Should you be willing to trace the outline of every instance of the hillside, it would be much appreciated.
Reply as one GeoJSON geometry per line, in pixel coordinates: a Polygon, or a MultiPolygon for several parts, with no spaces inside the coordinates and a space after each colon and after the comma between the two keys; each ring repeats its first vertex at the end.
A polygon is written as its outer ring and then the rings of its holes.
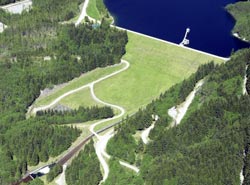
{"type": "MultiPolygon", "coordinates": [[[[175,85],[164,93],[150,104],[143,110],[141,110],[131,117],[126,119],[121,125],[116,128],[116,134],[109,142],[107,148],[108,154],[137,165],[140,169],[139,177],[147,184],[236,184],[240,184],[240,173],[243,168],[243,173],[245,177],[244,184],[249,184],[249,165],[248,160],[249,152],[249,130],[250,100],[248,95],[242,96],[242,84],[246,72],[245,67],[249,65],[250,57],[250,50],[245,50],[237,53],[232,56],[230,61],[220,66],[206,65],[198,69],[198,71],[188,79],[179,84],[175,85]],[[184,118],[178,126],[171,126],[172,119],[168,114],[168,109],[179,104],[184,101],[190,91],[191,92],[197,82],[204,78],[204,83],[201,89],[197,92],[194,100],[187,112],[184,118]],[[151,141],[146,145],[137,137],[137,133],[149,127],[154,122],[155,125],[149,136],[151,141]],[[158,115],[159,119],[155,122],[150,115],[158,115]]],[[[123,184],[122,179],[130,177],[123,176],[110,183],[123,184]]],[[[250,74],[248,70],[248,84],[250,74]]]]}
{"type": "Polygon", "coordinates": [[[235,36],[245,41],[250,42],[250,2],[248,1],[242,2],[238,2],[237,3],[228,5],[226,8],[229,12],[235,19],[236,20],[236,24],[232,31],[235,36]]]}
{"type": "Polygon", "coordinates": [[[96,29],[92,28],[92,23],[81,25],[77,28],[73,25],[62,25],[60,22],[68,20],[78,12],[79,1],[48,1],[34,0],[33,3],[32,11],[23,13],[20,15],[12,15],[0,9],[0,20],[8,24],[8,28],[0,35],[0,74],[5,77],[0,79],[0,162],[0,184],[8,184],[13,183],[20,179],[27,171],[37,166],[57,160],[58,156],[68,149],[81,134],[82,130],[72,126],[57,126],[56,122],[60,124],[76,122],[87,121],[99,118],[113,117],[113,112],[110,108],[86,107],[82,107],[63,116],[63,113],[56,110],[34,118],[26,119],[26,113],[28,108],[39,95],[41,90],[70,80],[98,67],[103,67],[120,62],[120,58],[124,53],[127,40],[127,36],[125,32],[110,27],[104,22],[96,29]],[[81,34],[85,34],[83,38],[81,34]]]}
{"type": "MultiPolygon", "coordinates": [[[[223,58],[133,32],[114,27],[109,25],[110,17],[101,0],[90,0],[90,9],[87,10],[96,18],[109,17],[98,22],[92,22],[87,19],[76,27],[73,22],[79,14],[80,0],[33,0],[32,9],[19,15],[10,14],[0,9],[0,21],[9,26],[0,35],[0,102],[0,184],[7,185],[17,182],[28,172],[52,164],[50,173],[27,184],[46,184],[53,185],[59,180],[65,177],[68,185],[97,184],[102,180],[104,185],[141,184],[240,184],[240,173],[244,178],[244,185],[249,184],[250,180],[249,152],[250,134],[249,126],[250,104],[248,93],[250,93],[250,50],[242,50],[233,54],[228,62],[223,58]],[[179,125],[169,110],[178,112],[193,91],[194,98],[179,125]],[[122,124],[101,133],[96,131],[118,121],[122,124]],[[74,150],[78,150],[68,161],[59,163],[60,159],[74,150]],[[86,144],[89,133],[96,137],[86,144]],[[242,89],[247,92],[244,96],[242,89]],[[83,143],[79,149],[79,143],[83,143]],[[78,153],[84,146],[84,150],[78,153]]],[[[4,4],[10,1],[0,1],[4,4]]]]}

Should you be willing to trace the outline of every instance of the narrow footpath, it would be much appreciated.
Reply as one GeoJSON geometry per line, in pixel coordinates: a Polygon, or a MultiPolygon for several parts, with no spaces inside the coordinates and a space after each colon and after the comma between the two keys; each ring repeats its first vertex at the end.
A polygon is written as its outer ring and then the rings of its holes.
{"type": "Polygon", "coordinates": [[[55,181],[57,185],[66,185],[65,175],[66,167],[67,169],[67,164],[63,165],[63,172],[62,173],[56,181],[55,181]]]}
{"type": "Polygon", "coordinates": [[[152,116],[154,120],[151,125],[151,126],[142,131],[141,136],[141,138],[144,144],[148,144],[149,140],[148,135],[149,137],[150,132],[154,127],[155,126],[155,122],[159,119],[159,116],[157,115],[152,115],[152,116]]]}
{"type": "MultiPolygon", "coordinates": [[[[120,64],[124,64],[127,65],[123,68],[115,72],[98,79],[99,80],[96,80],[80,87],[69,91],[63,94],[50,103],[50,104],[38,107],[32,108],[29,109],[28,113],[35,114],[39,111],[42,111],[47,110],[51,108],[57,104],[60,101],[64,98],[70,95],[82,90],[86,88],[90,88],[95,84],[107,79],[123,71],[127,70],[130,65],[127,61],[123,60],[122,59],[120,64]]],[[[116,63],[115,65],[117,65],[116,63]]]]}
{"type": "MultiPolygon", "coordinates": [[[[243,86],[242,93],[243,95],[247,95],[248,94],[246,86],[247,82],[247,73],[245,73],[244,79],[243,82],[243,86]]],[[[244,169],[244,162],[242,168],[242,169],[240,173],[240,185],[243,185],[244,179],[243,171],[244,169]]],[[[245,159],[246,156],[246,152],[247,151],[243,150],[243,155],[245,159]]],[[[246,68],[246,72],[247,72],[249,66],[247,64],[246,68]]]]}
{"type": "Polygon", "coordinates": [[[81,13],[79,17],[75,23],[75,26],[77,26],[83,21],[85,17],[88,17],[89,20],[94,21],[96,20],[87,15],[87,9],[89,2],[89,0],[85,0],[82,8],[81,13]]]}
{"type": "MultiPolygon", "coordinates": [[[[95,143],[95,147],[96,153],[101,164],[104,172],[103,178],[100,184],[105,181],[108,177],[109,172],[109,168],[107,163],[105,159],[109,159],[110,157],[105,151],[108,140],[114,135],[113,130],[110,131],[103,135],[100,135],[94,131],[95,127],[103,123],[120,118],[124,116],[125,112],[124,108],[117,105],[114,105],[103,101],[96,97],[94,90],[94,86],[95,84],[107,79],[128,69],[130,65],[127,61],[122,60],[120,64],[124,63],[125,67],[113,73],[78,88],[67,92],[57,98],[48,105],[43,106],[35,108],[30,108],[28,112],[34,114],[40,111],[46,110],[51,108],[64,98],[85,88],[90,88],[91,94],[94,100],[105,105],[113,108],[119,110],[119,114],[111,118],[99,121],[92,125],[91,124],[90,130],[97,138],[97,142],[95,143]]],[[[185,114],[189,105],[191,104],[194,95],[191,94],[186,103],[180,107],[185,107],[179,110],[175,110],[177,112],[173,117],[175,122],[179,122],[185,114]]],[[[75,26],[77,26],[83,21],[86,16],[93,21],[98,21],[87,15],[87,7],[89,3],[89,0],[85,0],[79,17],[75,23],[75,26]]],[[[115,28],[127,31],[162,42],[181,47],[177,44],[159,39],[133,31],[118,27],[115,28]]],[[[148,143],[148,135],[151,129],[155,126],[152,124],[149,128],[144,131],[142,137],[144,143],[148,143]]],[[[140,169],[123,161],[119,161],[121,165],[122,165],[138,173],[140,169]]],[[[229,60],[226,58],[224,58],[190,48],[187,49],[200,53],[208,55],[225,60],[229,60]]],[[[61,183],[64,176],[65,175],[61,175],[59,181],[57,181],[61,183]]],[[[172,113],[174,111],[172,108],[172,113]]]]}
{"type": "Polygon", "coordinates": [[[194,98],[196,93],[200,88],[203,85],[204,81],[205,80],[200,80],[200,81],[196,83],[195,87],[192,92],[188,95],[185,101],[179,105],[173,107],[168,110],[168,112],[169,116],[173,118],[173,123],[172,121],[171,127],[176,126],[179,124],[185,115],[188,109],[194,98]]]}
{"type": "MultiPolygon", "coordinates": [[[[119,114],[111,118],[106,119],[99,121],[95,123],[90,126],[90,131],[96,136],[98,141],[95,144],[95,150],[104,172],[103,179],[100,183],[100,184],[106,180],[108,176],[109,172],[109,168],[105,158],[109,159],[110,157],[105,151],[108,140],[114,135],[113,130],[110,131],[103,135],[100,135],[94,131],[95,127],[103,123],[114,120],[120,118],[125,114],[125,110],[123,107],[109,103],[105,102],[101,100],[95,95],[94,90],[94,86],[95,84],[112,77],[128,69],[130,65],[127,61],[123,60],[122,59],[121,64],[125,64],[125,67],[117,71],[105,76],[98,79],[92,82],[67,92],[57,98],[48,105],[43,106],[30,109],[31,114],[35,114],[39,111],[41,111],[46,110],[51,108],[64,98],[85,88],[90,88],[91,95],[92,97],[95,101],[105,105],[108,106],[112,107],[114,109],[119,110],[119,114]]],[[[140,172],[138,168],[127,163],[120,161],[120,164],[130,169],[135,171],[136,173],[140,172]]],[[[63,177],[62,175],[59,181],[56,181],[61,183],[63,181],[63,177]]]]}
{"type": "MultiPolygon", "coordinates": [[[[243,84],[243,95],[244,95],[248,94],[246,86],[247,82],[247,73],[245,73],[243,84]]],[[[247,64],[246,69],[247,72],[249,66],[247,64]]]]}
{"type": "MultiPolygon", "coordinates": [[[[106,146],[110,138],[111,139],[114,135],[114,131],[112,130],[103,135],[102,136],[95,132],[94,128],[99,125],[105,122],[106,122],[120,118],[125,114],[125,110],[123,107],[109,103],[105,102],[101,100],[95,95],[94,90],[94,84],[96,83],[92,83],[90,86],[91,95],[94,100],[106,106],[113,107],[111,108],[119,110],[120,113],[114,117],[99,121],[94,124],[93,123],[90,127],[91,134],[92,132],[97,138],[97,142],[95,143],[95,147],[96,153],[101,164],[104,172],[103,178],[100,184],[104,182],[108,177],[109,172],[109,168],[105,158],[110,159],[110,154],[109,156],[106,152],[106,146]]],[[[139,172],[139,169],[136,167],[125,162],[119,161],[121,165],[122,165],[133,170],[137,173],[139,172]]],[[[126,63],[126,67],[114,73],[113,74],[112,76],[121,72],[125,70],[129,67],[129,63],[125,61],[124,62],[126,63]]]]}

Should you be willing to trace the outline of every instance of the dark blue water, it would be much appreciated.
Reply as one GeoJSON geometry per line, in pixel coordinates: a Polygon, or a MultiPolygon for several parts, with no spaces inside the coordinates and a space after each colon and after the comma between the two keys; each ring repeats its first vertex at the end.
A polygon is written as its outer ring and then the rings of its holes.
{"type": "Polygon", "coordinates": [[[188,26],[191,30],[188,36],[190,42],[189,47],[197,49],[221,56],[228,57],[233,50],[235,51],[241,48],[249,47],[250,45],[239,40],[231,36],[231,31],[235,23],[232,17],[228,14],[224,8],[227,4],[236,2],[236,0],[105,0],[105,3],[109,11],[115,19],[115,24],[121,27],[142,33],[179,44],[182,40],[186,29],[188,26]]]}

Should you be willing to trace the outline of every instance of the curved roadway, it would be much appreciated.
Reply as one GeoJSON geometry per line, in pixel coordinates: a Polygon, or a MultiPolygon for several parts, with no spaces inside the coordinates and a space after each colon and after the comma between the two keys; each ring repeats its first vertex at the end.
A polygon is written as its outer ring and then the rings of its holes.
{"type": "MultiPolygon", "coordinates": [[[[75,89],[69,91],[60,96],[53,101],[48,105],[43,106],[31,109],[31,113],[36,114],[36,112],[46,110],[52,107],[64,98],[85,88],[90,88],[91,95],[95,101],[96,101],[107,106],[109,106],[115,109],[117,109],[121,112],[119,114],[111,118],[109,118],[99,121],[89,127],[92,134],[96,136],[98,140],[96,144],[95,145],[96,153],[101,164],[103,168],[104,172],[103,180],[100,183],[104,182],[107,178],[109,173],[109,168],[107,163],[105,159],[103,158],[105,157],[109,159],[110,157],[105,151],[106,146],[108,141],[113,135],[113,133],[108,132],[105,136],[101,136],[96,132],[94,130],[95,127],[105,122],[114,120],[120,118],[125,114],[125,110],[123,107],[109,103],[105,102],[101,100],[95,95],[94,90],[94,86],[95,84],[112,77],[128,69],[130,65],[127,61],[123,60],[121,60],[121,64],[125,64],[125,67],[117,71],[105,76],[98,79],[94,81],[75,89]]],[[[124,162],[120,162],[120,164],[133,170],[138,173],[139,169],[131,165],[124,162]]]]}
{"type": "Polygon", "coordinates": [[[198,81],[195,86],[193,90],[186,98],[184,102],[179,105],[173,107],[169,109],[168,110],[168,114],[172,119],[173,117],[173,123],[172,121],[171,127],[179,125],[182,119],[185,115],[196,94],[196,93],[199,89],[204,83],[204,79],[198,81]]]}
{"type": "MultiPolygon", "coordinates": [[[[117,109],[121,112],[119,114],[111,118],[106,119],[96,122],[96,123],[91,125],[90,127],[90,131],[97,137],[98,141],[96,142],[95,147],[96,153],[101,164],[103,168],[104,172],[103,178],[100,184],[105,181],[108,177],[109,172],[109,168],[104,156],[108,158],[109,159],[110,157],[105,151],[106,146],[109,139],[113,136],[112,131],[111,133],[109,132],[103,136],[101,136],[93,130],[96,126],[108,121],[114,120],[121,117],[125,114],[125,110],[123,107],[105,102],[101,100],[98,98],[97,97],[94,92],[94,85],[99,82],[105,79],[107,78],[104,78],[104,79],[100,79],[95,82],[96,83],[91,83],[90,86],[91,95],[95,101],[96,101],[104,105],[109,106],[113,108],[117,109]]],[[[123,61],[126,65],[124,68],[107,76],[111,77],[129,68],[130,64],[128,62],[123,60],[122,63],[123,61]]]]}
{"type": "Polygon", "coordinates": [[[85,0],[83,5],[81,13],[75,24],[75,26],[77,26],[82,22],[85,17],[88,17],[90,19],[88,20],[94,21],[96,20],[87,15],[87,9],[89,2],[89,0],[85,0]]]}
{"type": "MultiPolygon", "coordinates": [[[[55,105],[65,97],[77,92],[89,87],[91,90],[91,87],[95,84],[111,77],[125,70],[129,67],[130,64],[126,61],[122,59],[120,64],[125,64],[127,65],[123,68],[115,72],[100,78],[99,79],[82,86],[76,89],[71,90],[65,93],[57,98],[48,105],[43,105],[45,106],[38,107],[31,109],[31,113],[34,114],[35,114],[39,111],[43,111],[48,109],[54,106],[55,105]]],[[[102,100],[101,102],[103,102],[102,100]]]]}

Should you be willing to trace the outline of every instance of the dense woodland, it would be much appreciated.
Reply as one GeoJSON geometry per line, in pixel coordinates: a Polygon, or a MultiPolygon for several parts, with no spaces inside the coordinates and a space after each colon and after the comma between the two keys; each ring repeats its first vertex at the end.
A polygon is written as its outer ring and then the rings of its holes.
{"type": "Polygon", "coordinates": [[[111,158],[111,160],[109,160],[109,167],[110,171],[109,175],[107,179],[103,184],[106,185],[112,185],[116,184],[127,185],[138,185],[143,184],[143,179],[137,174],[133,171],[123,167],[123,166],[120,165],[119,160],[115,158],[111,158]]]}
{"type": "Polygon", "coordinates": [[[52,111],[54,110],[41,111],[37,112],[35,119],[35,120],[39,121],[40,120],[46,120],[46,123],[53,124],[62,124],[75,123],[79,123],[100,119],[104,119],[109,118],[114,116],[114,112],[113,112],[112,108],[106,106],[102,107],[95,106],[91,107],[87,107],[87,108],[80,106],[77,110],[63,111],[52,111]]]}
{"type": "Polygon", "coordinates": [[[55,164],[51,169],[49,173],[47,174],[46,178],[48,182],[52,182],[55,178],[56,177],[63,172],[63,167],[61,165],[57,164],[55,164]]]}
{"type": "MultiPolygon", "coordinates": [[[[20,15],[12,15],[0,9],[0,21],[9,26],[4,32],[0,34],[0,74],[5,77],[0,79],[0,159],[0,184],[9,184],[19,179],[26,171],[28,166],[36,165],[39,161],[46,162],[49,157],[55,157],[68,148],[71,144],[79,135],[80,131],[72,127],[57,126],[50,120],[57,119],[57,124],[67,123],[75,116],[66,114],[65,119],[59,119],[57,115],[48,115],[46,119],[42,116],[26,120],[26,110],[39,95],[41,90],[54,84],[62,83],[70,80],[89,70],[99,67],[104,67],[108,65],[120,62],[120,58],[125,52],[125,46],[127,42],[127,33],[114,28],[110,28],[105,20],[97,26],[90,22],[75,28],[73,24],[63,24],[79,13],[78,5],[83,2],[79,0],[63,0],[59,1],[41,0],[33,0],[33,4],[32,9],[28,12],[24,12],[20,15]],[[50,56],[52,60],[44,60],[45,56],[50,56]]],[[[114,114],[109,108],[98,108],[98,112],[92,112],[98,117],[108,117],[114,114]]],[[[72,111],[77,115],[80,111],[72,111]]],[[[88,116],[83,114],[82,118],[88,116]]],[[[87,107],[85,110],[90,111],[87,107]]],[[[79,118],[75,117],[75,121],[79,118]]]]}
{"type": "MultiPolygon", "coordinates": [[[[140,151],[140,145],[137,145],[133,136],[137,132],[135,131],[140,131],[148,127],[152,124],[153,118],[152,120],[152,115],[160,115],[161,119],[158,121],[162,124],[157,131],[164,132],[164,128],[166,128],[170,119],[167,113],[168,106],[173,105],[171,106],[177,105],[184,101],[188,95],[193,89],[198,81],[202,79],[211,71],[215,68],[214,64],[212,62],[207,64],[200,66],[195,74],[190,77],[189,79],[185,80],[180,84],[175,85],[168,91],[160,96],[158,100],[154,101],[144,110],[140,110],[132,117],[128,118],[120,125],[116,129],[117,133],[109,142],[107,146],[107,151],[113,156],[115,156],[127,161],[132,164],[136,162],[136,156],[135,151],[140,151]],[[161,102],[167,97],[168,101],[161,102]]],[[[155,135],[159,135],[159,132],[152,131],[155,135]]]]}
{"type": "Polygon", "coordinates": [[[38,178],[34,179],[34,180],[27,183],[27,185],[44,185],[44,182],[39,178],[38,178]]]}
{"type": "MultiPolygon", "coordinates": [[[[234,54],[228,62],[219,66],[215,66],[211,63],[199,68],[198,72],[180,84],[175,85],[157,99],[147,106],[145,110],[141,110],[131,118],[127,118],[124,123],[116,128],[117,134],[112,138],[107,147],[109,154],[113,155],[134,164],[140,167],[142,180],[147,184],[209,184],[240,184],[240,172],[243,168],[245,179],[244,184],[249,184],[250,180],[249,149],[250,99],[248,95],[242,96],[242,89],[243,79],[246,72],[245,67],[250,63],[250,50],[243,50],[234,54]],[[204,78],[205,83],[195,98],[181,124],[173,128],[168,127],[172,120],[167,114],[167,110],[183,101],[185,96],[191,91],[197,80],[204,78]],[[134,134],[143,128],[149,126],[149,122],[154,122],[150,118],[152,114],[157,115],[161,118],[155,122],[155,128],[151,131],[150,136],[151,142],[147,145],[143,145],[141,141],[134,138],[134,134]],[[244,150],[247,154],[244,158],[244,150]],[[137,126],[144,124],[144,126],[137,126]]],[[[115,184],[124,184],[118,182],[115,184]]]]}
{"type": "Polygon", "coordinates": [[[91,142],[86,145],[85,145],[84,149],[85,150],[80,152],[76,158],[74,158],[71,164],[66,170],[66,181],[67,185],[92,185],[96,184],[97,185],[102,180],[102,176],[100,168],[100,164],[94,149],[94,143],[92,139],[91,142]]]}
{"type": "Polygon", "coordinates": [[[236,2],[238,3],[228,5],[226,8],[231,15],[235,18],[236,22],[236,24],[233,30],[233,33],[238,33],[238,34],[242,39],[245,38],[249,43],[250,41],[250,5],[250,1],[245,0],[245,3],[244,1],[236,2]]]}
{"type": "MultiPolygon", "coordinates": [[[[200,67],[196,73],[181,83],[174,86],[164,93],[145,108],[140,110],[133,116],[124,120],[122,124],[116,127],[116,134],[108,144],[107,149],[110,154],[118,158],[109,160],[111,173],[105,184],[145,184],[201,184],[240,184],[239,174],[242,168],[245,177],[244,185],[250,184],[250,126],[250,99],[248,95],[242,96],[242,84],[246,69],[250,61],[250,50],[243,50],[234,54],[227,63],[217,66],[212,63],[200,67]],[[180,125],[173,128],[168,127],[172,121],[167,113],[168,109],[184,101],[186,97],[200,79],[205,79],[205,83],[198,93],[185,117],[180,125]],[[141,140],[136,140],[133,134],[150,126],[153,122],[152,115],[158,115],[160,119],[156,121],[155,127],[150,134],[151,143],[144,145],[141,140]],[[141,167],[139,176],[125,170],[118,163],[119,158],[141,167]]],[[[126,32],[111,28],[104,19],[100,25],[89,22],[78,27],[67,23],[79,13],[80,0],[63,0],[59,1],[43,0],[33,0],[33,8],[28,12],[24,12],[20,15],[12,15],[0,9],[0,21],[9,26],[6,30],[0,34],[0,74],[5,77],[0,79],[0,184],[6,185],[16,181],[24,174],[29,166],[36,165],[40,162],[45,162],[51,157],[55,157],[68,148],[79,135],[81,131],[72,127],[57,125],[82,120],[91,108],[84,108],[68,113],[61,113],[53,112],[39,113],[39,117],[26,120],[25,114],[28,108],[39,95],[41,89],[67,81],[97,67],[102,67],[119,62],[121,57],[125,52],[125,46],[128,40],[126,32]],[[51,60],[44,60],[44,56],[50,56],[51,60]]],[[[66,179],[68,184],[85,184],[97,184],[102,177],[98,160],[91,141],[72,163],[66,172],[66,179]]],[[[112,110],[97,108],[96,117],[113,117],[112,110]]],[[[249,29],[245,25],[246,21],[242,21],[237,32],[244,34],[248,39],[249,29]]],[[[61,171],[61,167],[56,167],[47,177],[51,180],[61,171]]],[[[247,71],[247,89],[250,94],[250,66],[247,71]]],[[[43,184],[38,179],[29,184],[43,184]]],[[[7,0],[1,0],[0,5],[7,3],[7,0]]],[[[245,10],[248,6],[240,6],[240,9],[245,10]]]]}

